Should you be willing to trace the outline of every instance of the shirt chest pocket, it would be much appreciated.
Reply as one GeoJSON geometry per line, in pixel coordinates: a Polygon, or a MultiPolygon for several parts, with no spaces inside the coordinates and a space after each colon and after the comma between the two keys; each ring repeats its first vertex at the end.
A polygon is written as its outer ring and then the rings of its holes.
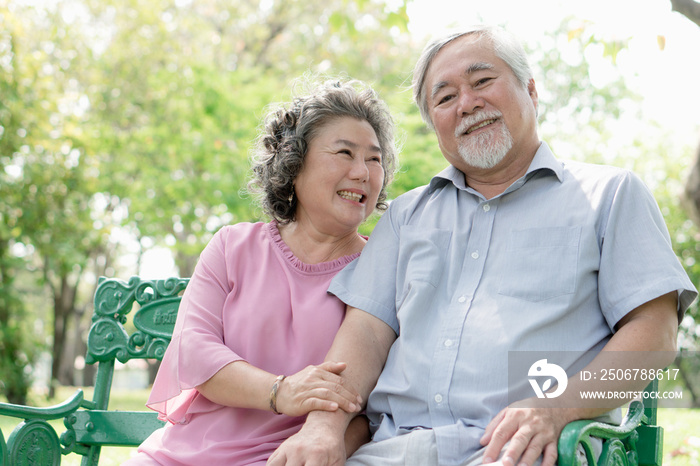
{"type": "Polygon", "coordinates": [[[399,241],[399,254],[397,266],[397,290],[405,289],[413,281],[426,282],[434,286],[438,285],[444,271],[447,267],[446,260],[452,232],[447,230],[432,229],[410,225],[401,226],[399,241]]]}
{"type": "Polygon", "coordinates": [[[581,226],[569,227],[536,228],[523,230],[515,230],[511,232],[506,251],[505,263],[507,264],[500,279],[499,294],[536,302],[574,293],[576,286],[581,226]]]}

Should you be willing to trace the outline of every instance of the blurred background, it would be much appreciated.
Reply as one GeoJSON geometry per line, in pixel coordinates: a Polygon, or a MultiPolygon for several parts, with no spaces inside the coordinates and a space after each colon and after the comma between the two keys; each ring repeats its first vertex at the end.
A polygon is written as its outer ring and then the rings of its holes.
{"type": "MultiPolygon", "coordinates": [[[[245,189],[249,172],[248,153],[267,105],[291,98],[294,78],[310,73],[352,77],[371,83],[388,103],[398,124],[402,143],[401,170],[390,190],[391,198],[426,182],[446,165],[432,133],[422,123],[409,89],[412,67],[427,39],[452,27],[482,22],[500,24],[520,36],[528,47],[540,97],[540,133],[558,157],[628,167],[640,175],[654,193],[667,222],[675,250],[696,285],[700,283],[700,237],[695,202],[700,199],[700,172],[696,167],[700,136],[700,4],[694,0],[556,0],[480,2],[465,0],[0,0],[0,399],[22,404],[36,396],[53,396],[58,386],[91,386],[94,371],[84,365],[85,342],[92,313],[92,296],[99,276],[160,278],[190,275],[204,245],[223,224],[262,219],[245,189]]],[[[700,337],[700,314],[696,303],[681,324],[680,345],[690,357],[677,364],[686,407],[700,407],[700,380],[697,353],[700,337]]],[[[114,386],[146,388],[156,367],[124,367],[114,386]]],[[[690,434],[676,450],[695,462],[700,450],[700,438],[690,434]]],[[[700,432],[700,410],[690,414],[700,432]]],[[[375,218],[362,228],[371,233],[375,218]]]]}

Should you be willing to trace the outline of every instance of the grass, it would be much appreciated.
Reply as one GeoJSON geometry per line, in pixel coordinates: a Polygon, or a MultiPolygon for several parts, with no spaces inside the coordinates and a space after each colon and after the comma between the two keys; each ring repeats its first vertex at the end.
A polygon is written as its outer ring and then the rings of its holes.
{"type": "MultiPolygon", "coordinates": [[[[664,427],[664,466],[697,466],[700,462],[700,409],[660,408],[658,412],[658,423],[664,427]]],[[[148,396],[149,390],[113,390],[110,402],[110,409],[131,410],[144,410],[144,403],[148,396]]],[[[104,447],[101,454],[100,466],[116,466],[129,459],[135,448],[112,447],[104,447]]],[[[33,395],[31,402],[33,406],[45,406],[58,403],[70,397],[76,389],[75,387],[60,387],[54,399],[48,400],[44,397],[33,395]]],[[[14,427],[18,424],[17,419],[0,416],[0,428],[6,440],[14,427]]],[[[79,466],[82,456],[71,454],[62,458],[62,466],[79,466]]],[[[65,430],[62,420],[49,421],[59,434],[65,430]]],[[[84,388],[86,399],[92,399],[92,388],[84,388]]]]}
{"type": "Polygon", "coordinates": [[[697,466],[700,462],[700,409],[660,408],[657,412],[657,416],[658,424],[664,427],[664,465],[675,466],[697,466]]]}

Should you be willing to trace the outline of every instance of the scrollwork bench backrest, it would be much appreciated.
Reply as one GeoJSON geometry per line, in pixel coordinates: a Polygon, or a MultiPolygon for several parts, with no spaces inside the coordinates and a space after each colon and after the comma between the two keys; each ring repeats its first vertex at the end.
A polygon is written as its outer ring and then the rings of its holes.
{"type": "Polygon", "coordinates": [[[90,364],[99,363],[95,388],[94,401],[99,409],[107,409],[113,374],[115,360],[125,363],[132,359],[154,359],[161,360],[170,341],[174,327],[182,292],[189,282],[189,278],[172,278],[160,280],[145,280],[134,276],[127,282],[117,279],[101,277],[95,294],[94,303],[95,307],[87,342],[86,362],[90,364]],[[125,326],[131,314],[135,330],[130,334],[125,326]]]}
{"type": "Polygon", "coordinates": [[[36,407],[0,403],[0,415],[24,420],[12,432],[6,442],[3,434],[0,430],[0,466],[60,466],[62,456],[74,453],[83,456],[82,465],[97,466],[102,446],[136,446],[163,424],[152,411],[108,411],[109,400],[116,361],[124,363],[132,359],[162,359],[172,336],[181,296],[188,283],[188,278],[173,278],[162,280],[145,280],[133,276],[128,282],[101,277],[99,281],[94,300],[95,308],[87,341],[86,363],[98,364],[93,400],[86,400],[80,388],[68,401],[49,407],[36,407]],[[55,429],[47,421],[62,419],[66,429],[59,438],[55,429]]]}

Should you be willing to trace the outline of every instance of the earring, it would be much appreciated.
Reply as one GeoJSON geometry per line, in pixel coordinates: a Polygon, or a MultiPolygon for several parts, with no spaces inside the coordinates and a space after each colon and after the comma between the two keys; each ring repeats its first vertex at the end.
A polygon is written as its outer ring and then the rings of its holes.
{"type": "Polygon", "coordinates": [[[288,202],[290,207],[292,206],[294,195],[294,191],[292,191],[288,198],[288,202]]]}

